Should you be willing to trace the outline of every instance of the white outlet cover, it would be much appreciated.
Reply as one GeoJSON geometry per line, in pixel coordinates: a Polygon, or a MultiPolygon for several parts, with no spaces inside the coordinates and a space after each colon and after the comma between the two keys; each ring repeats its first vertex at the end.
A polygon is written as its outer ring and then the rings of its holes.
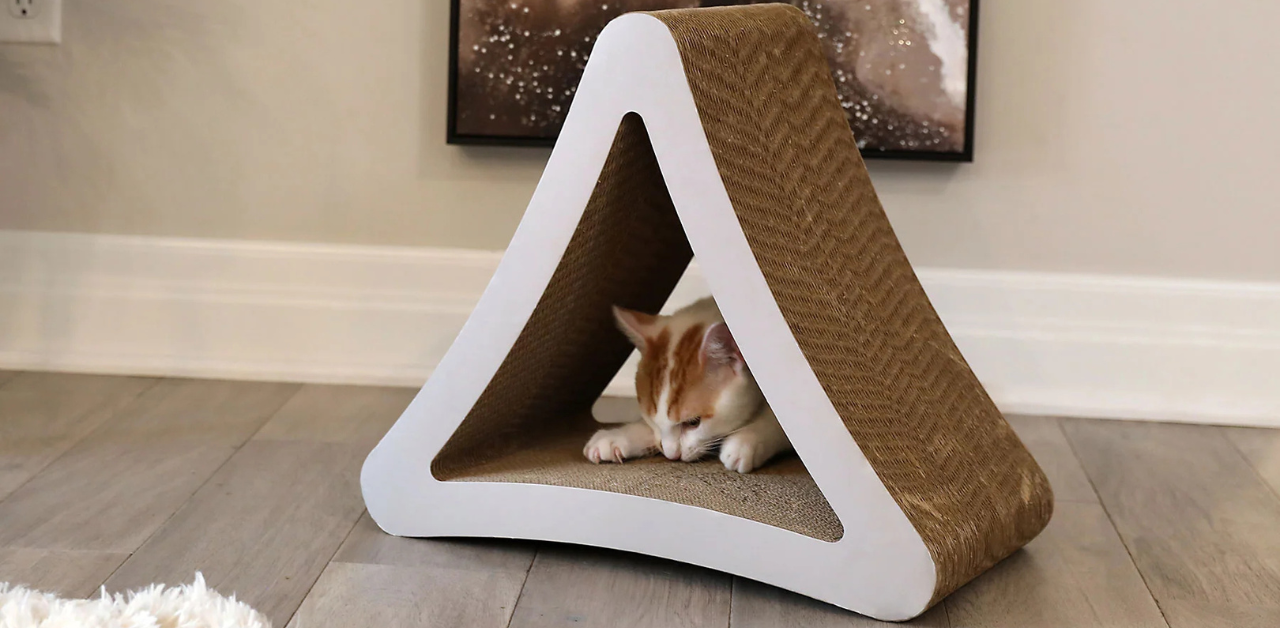
{"type": "MultiPolygon", "coordinates": [[[[61,42],[62,0],[32,0],[34,16],[26,18],[17,17],[6,5],[5,10],[0,10],[0,43],[47,43],[56,44],[61,42]]],[[[0,0],[7,5],[14,0],[0,0]]]]}

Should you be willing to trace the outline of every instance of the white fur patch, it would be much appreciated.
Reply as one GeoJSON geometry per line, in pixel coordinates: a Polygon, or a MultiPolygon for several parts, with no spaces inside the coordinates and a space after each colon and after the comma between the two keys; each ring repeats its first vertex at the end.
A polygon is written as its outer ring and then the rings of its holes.
{"type": "Polygon", "coordinates": [[[104,589],[98,598],[84,600],[64,599],[55,595],[0,583],[0,628],[271,628],[268,620],[255,610],[232,597],[225,597],[207,587],[202,575],[197,572],[192,584],[167,589],[157,584],[126,594],[108,595],[104,589]]]}

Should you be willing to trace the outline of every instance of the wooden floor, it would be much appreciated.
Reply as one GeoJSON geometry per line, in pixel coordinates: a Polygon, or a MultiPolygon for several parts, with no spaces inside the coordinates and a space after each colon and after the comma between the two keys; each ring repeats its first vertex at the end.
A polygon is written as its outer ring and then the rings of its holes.
{"type": "MultiPolygon", "coordinates": [[[[411,399],[412,390],[30,373],[0,373],[0,580],[86,597],[102,586],[117,592],[155,582],[188,583],[199,569],[213,588],[236,595],[267,614],[274,625],[301,628],[365,626],[514,627],[575,626],[854,627],[878,623],[761,584],[694,567],[615,552],[526,542],[413,540],[385,536],[364,514],[357,481],[363,457],[411,399]]],[[[937,627],[1280,627],[1280,431],[1157,424],[1014,417],[1012,423],[1049,474],[1059,502],[1051,525],[1038,539],[913,624],[937,627]]]]}

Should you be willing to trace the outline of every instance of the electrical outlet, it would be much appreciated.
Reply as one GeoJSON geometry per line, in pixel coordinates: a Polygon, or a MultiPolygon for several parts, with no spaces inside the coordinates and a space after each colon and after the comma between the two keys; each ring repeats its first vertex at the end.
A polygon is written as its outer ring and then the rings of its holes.
{"type": "Polygon", "coordinates": [[[62,0],[0,0],[7,5],[7,10],[0,13],[0,42],[47,43],[61,43],[61,24],[62,0]]]}
{"type": "Polygon", "coordinates": [[[12,0],[8,3],[10,15],[15,18],[22,19],[35,19],[39,10],[43,8],[41,4],[35,0],[12,0]]]}

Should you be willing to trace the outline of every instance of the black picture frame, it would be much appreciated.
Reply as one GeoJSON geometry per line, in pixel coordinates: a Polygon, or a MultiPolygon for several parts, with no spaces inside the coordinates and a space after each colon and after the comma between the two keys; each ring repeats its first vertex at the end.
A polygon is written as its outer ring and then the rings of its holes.
{"type": "MultiPolygon", "coordinates": [[[[892,150],[874,150],[862,151],[863,159],[972,163],[974,159],[975,113],[977,73],[979,9],[980,0],[969,0],[968,55],[964,143],[964,150],[959,152],[908,151],[892,150]]],[[[553,147],[557,138],[497,136],[458,133],[457,129],[459,32],[461,13],[461,0],[450,0],[450,15],[447,120],[446,143],[452,145],[481,146],[553,147]]]]}

